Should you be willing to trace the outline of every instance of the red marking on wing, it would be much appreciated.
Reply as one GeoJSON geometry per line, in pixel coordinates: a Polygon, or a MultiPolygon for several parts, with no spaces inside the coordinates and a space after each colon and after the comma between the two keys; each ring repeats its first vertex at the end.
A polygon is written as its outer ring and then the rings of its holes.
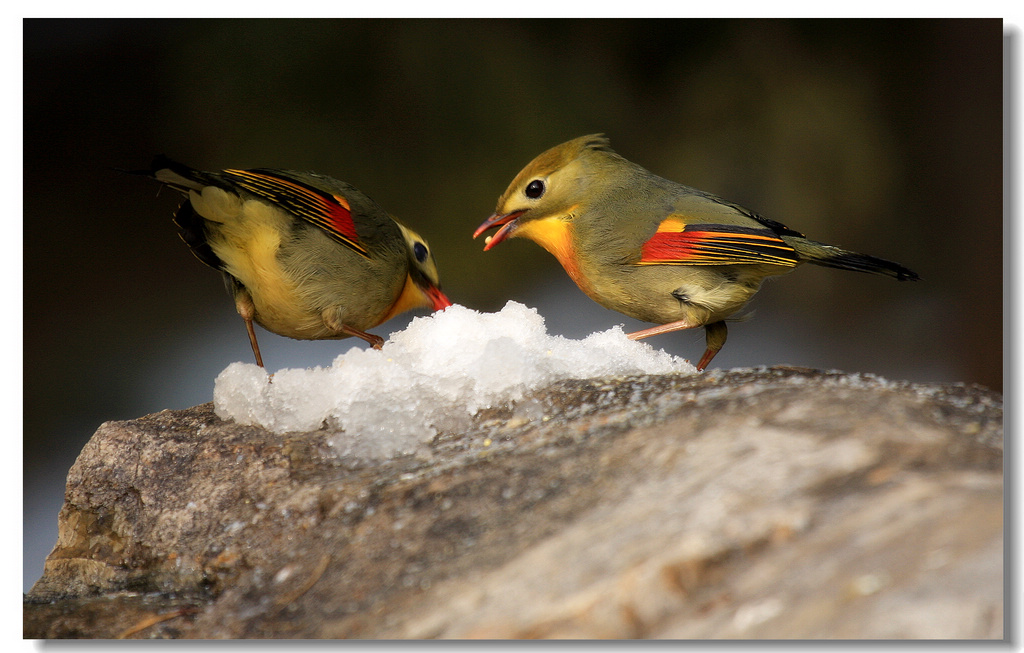
{"type": "Polygon", "coordinates": [[[328,224],[330,229],[344,236],[348,239],[354,241],[358,241],[358,235],[356,231],[354,222],[351,215],[351,210],[346,205],[326,200],[321,197],[321,212],[327,218],[328,224]]]}
{"type": "Polygon", "coordinates": [[[359,238],[348,201],[342,196],[332,194],[268,170],[226,170],[225,174],[229,175],[242,187],[281,206],[298,217],[311,223],[330,233],[338,241],[364,254],[366,250],[359,242],[359,238]]]}
{"type": "Polygon", "coordinates": [[[682,231],[658,231],[642,246],[640,264],[715,265],[744,264],[769,264],[795,266],[798,260],[795,251],[786,243],[769,231],[737,228],[726,225],[691,225],[682,231]]]}
{"type": "Polygon", "coordinates": [[[652,238],[643,245],[641,261],[683,261],[694,257],[695,241],[705,234],[701,232],[679,232],[675,233],[669,232],[656,232],[652,238]]]}

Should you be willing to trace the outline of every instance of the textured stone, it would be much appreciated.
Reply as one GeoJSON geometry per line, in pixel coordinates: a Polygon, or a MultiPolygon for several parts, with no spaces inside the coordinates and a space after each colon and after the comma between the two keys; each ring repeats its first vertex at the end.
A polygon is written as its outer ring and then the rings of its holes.
{"type": "Polygon", "coordinates": [[[282,435],[219,420],[209,405],[101,425],[70,473],[57,543],[44,574],[25,599],[25,637],[354,638],[580,637],[585,638],[999,638],[1003,636],[1002,459],[1002,397],[977,386],[896,384],[873,377],[788,368],[774,368],[702,374],[563,382],[510,406],[482,411],[467,431],[442,434],[415,455],[387,460],[342,458],[329,444],[328,430],[282,435]]]}

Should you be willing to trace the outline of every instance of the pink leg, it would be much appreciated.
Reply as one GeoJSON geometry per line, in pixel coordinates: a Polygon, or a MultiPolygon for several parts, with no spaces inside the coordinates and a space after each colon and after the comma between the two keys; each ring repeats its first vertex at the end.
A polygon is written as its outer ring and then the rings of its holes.
{"type": "MultiPolygon", "coordinates": [[[[711,324],[705,325],[706,333],[707,348],[697,365],[697,371],[703,371],[724,345],[727,337],[727,328],[724,321],[720,321],[711,324]]],[[[692,323],[686,320],[681,320],[627,334],[627,339],[638,340],[653,336],[680,330],[690,329],[701,325],[692,323]]]]}
{"type": "Polygon", "coordinates": [[[639,331],[627,334],[627,338],[634,340],[638,340],[653,336],[675,331],[693,328],[701,325],[695,324],[687,320],[681,320],[653,327],[639,331]]]}

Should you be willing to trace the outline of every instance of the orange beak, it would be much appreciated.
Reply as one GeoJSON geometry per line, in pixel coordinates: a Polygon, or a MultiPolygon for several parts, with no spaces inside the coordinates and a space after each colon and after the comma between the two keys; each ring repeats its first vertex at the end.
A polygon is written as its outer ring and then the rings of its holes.
{"type": "Polygon", "coordinates": [[[476,230],[473,235],[474,239],[491,228],[500,227],[496,233],[486,239],[484,251],[488,250],[509,237],[516,228],[518,218],[527,212],[524,210],[514,211],[514,212],[502,215],[495,213],[484,221],[476,230]]]}

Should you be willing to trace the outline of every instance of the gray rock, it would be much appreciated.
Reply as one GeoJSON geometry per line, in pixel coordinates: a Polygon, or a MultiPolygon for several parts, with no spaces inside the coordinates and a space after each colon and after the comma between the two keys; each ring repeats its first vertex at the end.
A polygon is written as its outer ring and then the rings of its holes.
{"type": "Polygon", "coordinates": [[[460,433],[442,433],[415,455],[383,461],[339,456],[327,430],[283,435],[219,420],[209,405],[102,425],[71,468],[56,546],[24,603],[24,637],[339,638],[1003,638],[1002,399],[979,386],[913,384],[788,367],[702,374],[563,382],[510,406],[483,411],[460,433]]]}

